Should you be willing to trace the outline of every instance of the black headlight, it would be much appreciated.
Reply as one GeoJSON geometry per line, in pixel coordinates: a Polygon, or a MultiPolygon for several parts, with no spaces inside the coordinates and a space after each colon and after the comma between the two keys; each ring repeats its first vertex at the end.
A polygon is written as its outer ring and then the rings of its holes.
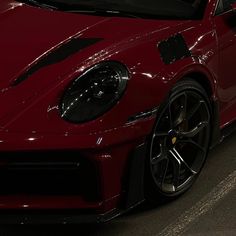
{"type": "Polygon", "coordinates": [[[69,87],[65,92],[62,99],[60,107],[61,115],[64,119],[71,122],[78,123],[89,121],[94,119],[98,117],[103,114],[116,104],[124,92],[125,90],[128,79],[128,72],[125,66],[117,62],[103,62],[96,65],[91,68],[76,79],[75,79],[69,87]]]}

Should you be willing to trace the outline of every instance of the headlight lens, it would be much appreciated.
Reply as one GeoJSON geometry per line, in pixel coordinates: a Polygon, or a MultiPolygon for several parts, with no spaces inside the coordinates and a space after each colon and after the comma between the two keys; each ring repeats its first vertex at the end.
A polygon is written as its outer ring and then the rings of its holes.
{"type": "Polygon", "coordinates": [[[78,123],[89,121],[94,119],[98,117],[103,114],[116,104],[124,92],[125,90],[128,79],[128,71],[125,66],[117,62],[104,62],[94,66],[72,82],[72,83],[69,87],[65,92],[62,99],[60,109],[61,115],[64,119],[71,122],[78,123]]]}

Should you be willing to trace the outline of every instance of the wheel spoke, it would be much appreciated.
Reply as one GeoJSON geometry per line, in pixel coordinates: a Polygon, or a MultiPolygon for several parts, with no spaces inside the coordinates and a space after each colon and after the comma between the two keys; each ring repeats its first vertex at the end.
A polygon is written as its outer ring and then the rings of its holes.
{"type": "Polygon", "coordinates": [[[178,159],[181,163],[182,164],[186,167],[187,167],[187,169],[194,175],[198,173],[192,169],[180,154],[176,149],[177,148],[172,148],[174,149],[170,151],[174,154],[171,155],[174,155],[176,159],[178,159]]]}
{"type": "Polygon", "coordinates": [[[172,162],[173,166],[173,183],[175,187],[178,187],[180,179],[181,163],[180,159],[178,157],[173,151],[174,150],[169,150],[170,156],[170,161],[172,162]]]}
{"type": "Polygon", "coordinates": [[[184,99],[180,102],[182,103],[180,109],[179,113],[177,117],[173,123],[175,124],[172,126],[176,127],[182,123],[186,118],[187,110],[187,94],[185,93],[183,93],[182,96],[184,99]]]}
{"type": "Polygon", "coordinates": [[[196,148],[204,153],[207,151],[199,144],[190,138],[187,139],[182,139],[178,140],[178,143],[183,143],[190,144],[196,147],[196,148]]]}
{"type": "Polygon", "coordinates": [[[160,174],[161,187],[163,190],[163,188],[165,181],[166,175],[168,170],[169,164],[169,159],[166,159],[165,164],[166,165],[163,164],[161,173],[160,174]]]}
{"type": "Polygon", "coordinates": [[[189,120],[193,117],[193,116],[198,110],[202,105],[203,103],[204,105],[204,101],[202,100],[200,101],[196,104],[196,105],[192,107],[190,111],[186,114],[186,119],[189,120]]]}
{"type": "Polygon", "coordinates": [[[180,111],[178,116],[173,123],[175,124],[173,126],[176,128],[177,127],[184,122],[185,118],[185,113],[182,111],[180,111]]]}
{"type": "Polygon", "coordinates": [[[189,131],[185,132],[183,131],[179,131],[177,132],[180,137],[192,138],[197,135],[200,131],[208,125],[208,122],[207,121],[203,121],[201,122],[195,127],[189,131]]]}
{"type": "Polygon", "coordinates": [[[156,165],[162,161],[166,159],[167,159],[166,152],[166,146],[165,148],[166,143],[164,142],[165,143],[160,143],[160,154],[157,155],[151,158],[151,163],[152,165],[156,165]]]}
{"type": "Polygon", "coordinates": [[[156,156],[151,159],[151,163],[152,165],[156,165],[163,161],[167,159],[165,156],[160,154],[161,155],[156,156]]]}

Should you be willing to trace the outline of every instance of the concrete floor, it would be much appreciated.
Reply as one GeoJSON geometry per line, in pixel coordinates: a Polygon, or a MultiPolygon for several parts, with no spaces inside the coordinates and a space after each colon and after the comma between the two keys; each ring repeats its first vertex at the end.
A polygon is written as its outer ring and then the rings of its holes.
{"type": "Polygon", "coordinates": [[[131,212],[103,225],[71,225],[49,226],[31,226],[27,225],[9,226],[0,226],[0,235],[8,236],[13,235],[36,236],[40,235],[47,236],[51,235],[64,236],[76,236],[80,235],[91,236],[99,235],[103,236],[114,235],[120,236],[131,235],[137,236],[141,235],[168,236],[182,235],[187,236],[187,235],[228,236],[236,236],[236,133],[229,137],[220,145],[210,152],[207,162],[201,174],[192,189],[175,201],[165,205],[161,205],[155,208],[151,208],[144,204],[141,205],[131,212]]]}

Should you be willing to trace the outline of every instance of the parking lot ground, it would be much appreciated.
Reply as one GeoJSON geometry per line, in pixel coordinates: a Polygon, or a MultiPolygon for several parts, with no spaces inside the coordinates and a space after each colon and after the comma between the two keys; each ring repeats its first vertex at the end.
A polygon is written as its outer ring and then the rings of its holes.
{"type": "Polygon", "coordinates": [[[207,214],[206,214],[197,221],[193,223],[189,229],[188,229],[184,235],[192,235],[196,236],[198,235],[219,236],[224,235],[235,236],[236,234],[236,189],[230,193],[212,209],[207,212],[207,214]]]}

